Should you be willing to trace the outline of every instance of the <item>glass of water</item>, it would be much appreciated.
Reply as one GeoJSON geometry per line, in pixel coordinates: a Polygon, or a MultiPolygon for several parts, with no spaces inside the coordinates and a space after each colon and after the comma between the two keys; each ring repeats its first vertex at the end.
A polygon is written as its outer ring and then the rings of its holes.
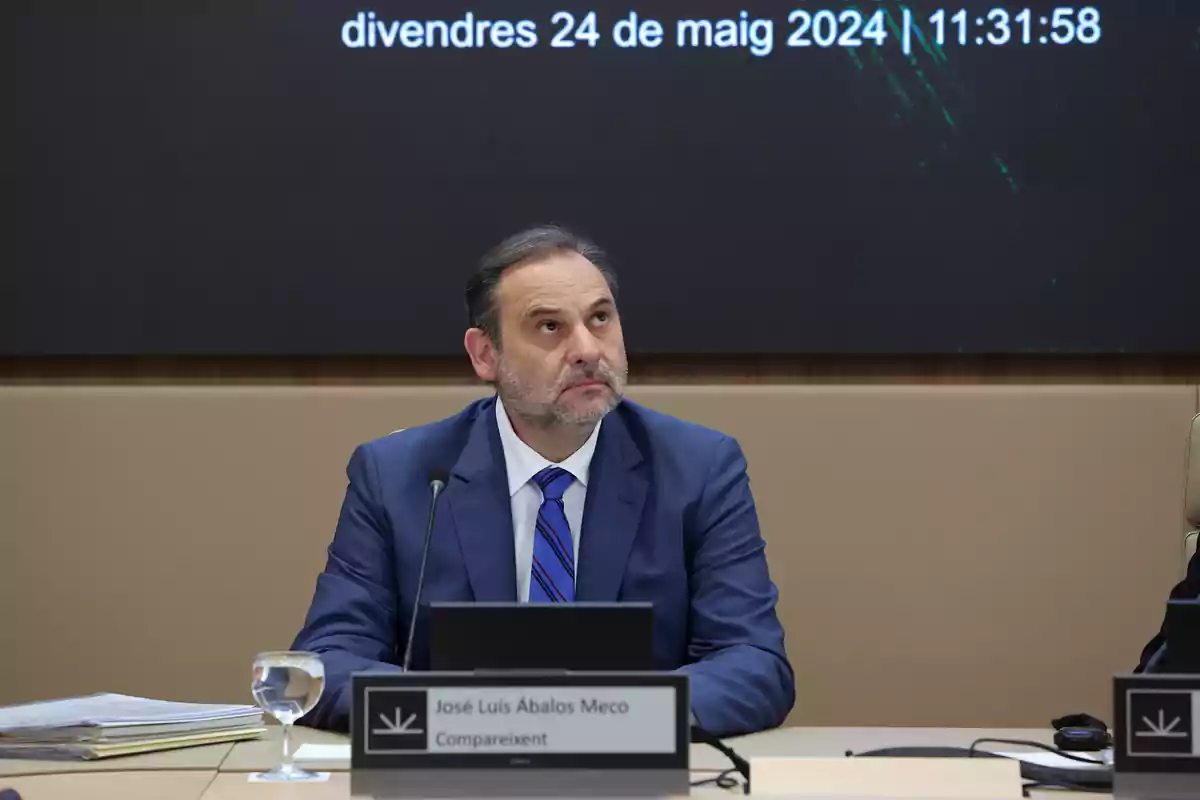
{"type": "Polygon", "coordinates": [[[281,765],[276,769],[256,775],[257,779],[267,781],[292,781],[315,780],[318,776],[294,766],[291,742],[291,729],[293,724],[316,705],[324,689],[325,679],[324,665],[317,654],[297,651],[260,652],[255,658],[253,668],[252,692],[257,705],[283,725],[283,748],[281,765]]]}

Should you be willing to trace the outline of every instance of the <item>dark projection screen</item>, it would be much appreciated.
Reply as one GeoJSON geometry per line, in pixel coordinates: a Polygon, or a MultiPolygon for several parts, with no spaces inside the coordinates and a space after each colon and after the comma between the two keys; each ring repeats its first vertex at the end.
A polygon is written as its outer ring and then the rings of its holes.
{"type": "Polygon", "coordinates": [[[0,353],[11,355],[304,355],[445,354],[461,352],[463,283],[477,257],[500,238],[527,225],[555,221],[589,235],[610,251],[621,276],[621,310],[631,351],[665,353],[1200,352],[1200,201],[1200,1],[1101,0],[1090,5],[900,2],[638,0],[634,1],[282,0],[37,1],[3,4],[15,65],[10,92],[11,253],[0,275],[0,353]]]}

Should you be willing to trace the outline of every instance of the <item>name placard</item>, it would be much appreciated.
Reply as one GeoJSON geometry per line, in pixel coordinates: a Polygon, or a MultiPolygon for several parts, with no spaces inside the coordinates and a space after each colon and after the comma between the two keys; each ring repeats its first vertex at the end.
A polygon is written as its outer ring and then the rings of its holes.
{"type": "Polygon", "coordinates": [[[1114,682],[1114,795],[1119,798],[1153,797],[1162,800],[1200,798],[1200,675],[1133,675],[1117,677],[1114,682]]]}
{"type": "Polygon", "coordinates": [[[411,673],[360,673],[353,676],[351,788],[379,796],[404,796],[433,793],[438,796],[597,795],[649,796],[688,790],[689,700],[687,675],[675,673],[529,673],[507,672],[453,673],[415,672],[411,673]]]}

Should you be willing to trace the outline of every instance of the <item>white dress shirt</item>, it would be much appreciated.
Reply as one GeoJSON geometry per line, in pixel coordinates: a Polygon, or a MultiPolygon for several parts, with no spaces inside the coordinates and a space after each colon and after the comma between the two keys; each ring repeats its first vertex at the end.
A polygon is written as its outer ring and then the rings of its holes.
{"type": "Polygon", "coordinates": [[[528,601],[535,536],[535,524],[538,512],[543,500],[541,490],[531,478],[548,466],[557,466],[571,473],[575,479],[565,491],[563,498],[566,519],[570,525],[574,548],[574,558],[577,569],[583,515],[590,465],[595,450],[600,424],[596,426],[588,440],[574,453],[562,462],[554,464],[536,452],[517,436],[501,401],[497,397],[496,408],[497,423],[504,456],[511,501],[511,513],[514,531],[517,598],[522,602],[528,601]]]}

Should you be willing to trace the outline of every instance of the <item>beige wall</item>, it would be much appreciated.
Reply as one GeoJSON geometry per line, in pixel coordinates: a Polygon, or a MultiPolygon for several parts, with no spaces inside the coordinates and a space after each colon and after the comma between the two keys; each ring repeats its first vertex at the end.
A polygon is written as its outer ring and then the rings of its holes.
{"type": "MultiPolygon", "coordinates": [[[[736,435],[747,453],[800,690],[793,724],[1042,725],[1055,715],[1084,709],[1108,717],[1110,676],[1129,667],[1159,623],[1167,591],[1181,572],[1184,440],[1199,397],[1196,385],[961,386],[803,385],[639,386],[634,398],[736,435]]],[[[0,385],[0,704],[98,689],[193,700],[248,701],[249,664],[255,650],[287,646],[302,620],[344,488],[344,465],[355,443],[451,413],[481,392],[470,386],[272,386],[0,385]]]]}

